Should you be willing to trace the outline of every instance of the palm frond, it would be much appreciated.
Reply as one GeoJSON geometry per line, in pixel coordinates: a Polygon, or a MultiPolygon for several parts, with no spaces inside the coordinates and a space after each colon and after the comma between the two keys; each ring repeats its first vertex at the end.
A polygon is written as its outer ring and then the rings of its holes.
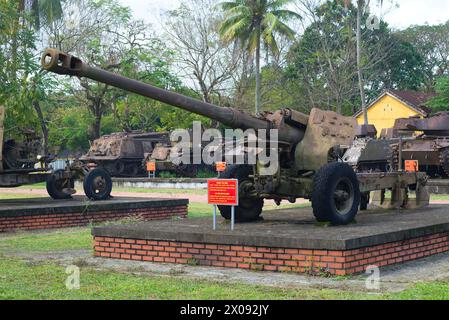
{"type": "Polygon", "coordinates": [[[247,49],[249,54],[252,55],[256,49],[257,48],[258,38],[258,31],[253,29],[252,32],[249,33],[247,37],[247,49]]]}
{"type": "Polygon", "coordinates": [[[287,39],[293,40],[295,37],[296,32],[287,25],[281,21],[278,20],[274,32],[279,34],[283,36],[289,38],[287,39]]]}
{"type": "Polygon", "coordinates": [[[230,17],[223,22],[220,27],[219,32],[222,37],[225,41],[231,41],[236,38],[240,37],[244,30],[251,25],[251,20],[247,16],[243,15],[236,15],[231,17],[230,17]]]}
{"type": "Polygon", "coordinates": [[[302,18],[302,16],[297,13],[293,11],[282,9],[277,9],[279,10],[274,10],[270,12],[279,18],[286,20],[297,19],[301,20],[302,18]]]}

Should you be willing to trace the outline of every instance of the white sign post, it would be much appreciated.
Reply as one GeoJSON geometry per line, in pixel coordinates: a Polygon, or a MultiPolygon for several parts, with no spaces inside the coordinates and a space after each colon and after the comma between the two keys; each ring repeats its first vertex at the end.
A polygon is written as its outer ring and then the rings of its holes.
{"type": "Polygon", "coordinates": [[[217,205],[226,206],[231,206],[231,230],[233,231],[235,227],[235,206],[238,206],[238,179],[208,179],[208,204],[213,205],[213,230],[216,230],[216,225],[217,205]]]}

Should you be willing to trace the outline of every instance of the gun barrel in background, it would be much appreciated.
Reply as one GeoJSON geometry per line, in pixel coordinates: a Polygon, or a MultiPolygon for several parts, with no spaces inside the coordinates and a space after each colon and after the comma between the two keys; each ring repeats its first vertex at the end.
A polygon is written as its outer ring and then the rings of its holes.
{"type": "MultiPolygon", "coordinates": [[[[41,65],[45,70],[59,74],[88,78],[103,83],[156,100],[217,121],[232,128],[249,129],[268,129],[275,128],[270,121],[252,116],[233,108],[217,106],[209,103],[166,90],[98,68],[90,66],[84,63],[78,58],[55,49],[46,49],[42,56],[41,65]]],[[[279,128],[279,140],[294,143],[300,142],[304,135],[304,130],[287,125],[279,128]]]]}

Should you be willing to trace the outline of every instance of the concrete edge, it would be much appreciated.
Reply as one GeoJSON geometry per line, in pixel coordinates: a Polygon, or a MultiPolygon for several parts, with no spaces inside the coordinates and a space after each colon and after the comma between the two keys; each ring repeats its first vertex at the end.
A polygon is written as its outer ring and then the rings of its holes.
{"type": "Polygon", "coordinates": [[[175,206],[188,205],[188,199],[147,199],[137,198],[133,199],[127,198],[125,202],[101,203],[101,201],[95,202],[91,201],[84,204],[74,205],[39,208],[21,208],[0,210],[0,217],[34,216],[37,215],[66,214],[95,213],[107,211],[112,210],[110,211],[133,209],[153,208],[169,206],[175,206]],[[136,202],[131,202],[128,200],[136,200],[136,202]]]}
{"type": "Polygon", "coordinates": [[[401,241],[442,232],[449,231],[449,223],[441,223],[443,224],[432,225],[369,236],[361,236],[357,238],[347,239],[308,239],[267,236],[255,236],[240,234],[228,234],[218,231],[214,234],[198,232],[179,232],[152,230],[133,229],[132,225],[117,225],[94,227],[90,233],[94,236],[149,240],[216,244],[266,247],[285,248],[306,249],[329,250],[351,250],[380,245],[392,242],[401,241]]]}

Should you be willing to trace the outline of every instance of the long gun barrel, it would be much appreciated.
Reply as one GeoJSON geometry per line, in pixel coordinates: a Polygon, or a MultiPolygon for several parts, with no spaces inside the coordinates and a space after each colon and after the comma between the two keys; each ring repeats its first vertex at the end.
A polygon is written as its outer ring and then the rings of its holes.
{"type": "MultiPolygon", "coordinates": [[[[274,128],[279,129],[278,135],[279,140],[291,143],[296,143],[302,140],[304,133],[304,128],[299,127],[287,124],[282,121],[282,126],[278,118],[271,120],[252,116],[233,108],[225,107],[221,107],[189,97],[162,89],[142,82],[124,77],[102,69],[90,66],[84,63],[78,58],[55,49],[46,49],[42,57],[41,64],[44,69],[58,74],[89,78],[90,79],[150,98],[217,121],[232,128],[249,129],[270,129],[274,128]]],[[[293,112],[298,119],[298,112],[288,109],[281,110],[282,118],[291,119],[293,112]]],[[[305,128],[307,116],[301,114],[302,124],[305,128]]]]}

